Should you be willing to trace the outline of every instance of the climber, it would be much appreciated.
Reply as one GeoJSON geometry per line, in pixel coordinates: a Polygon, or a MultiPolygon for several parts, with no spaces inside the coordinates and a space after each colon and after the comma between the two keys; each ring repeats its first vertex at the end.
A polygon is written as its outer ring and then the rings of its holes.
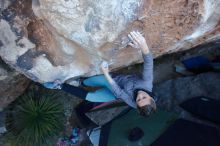
{"type": "Polygon", "coordinates": [[[51,88],[61,89],[83,99],[93,102],[107,102],[112,101],[117,99],[121,99],[130,106],[138,109],[140,115],[144,116],[148,116],[151,112],[156,110],[156,104],[154,100],[154,96],[152,92],[153,84],[152,85],[153,79],[153,59],[145,39],[139,32],[133,31],[128,36],[131,41],[132,42],[128,44],[131,46],[138,49],[141,49],[144,61],[142,76],[140,77],[136,75],[120,75],[113,77],[109,74],[108,63],[104,61],[101,65],[101,69],[105,75],[100,75],[88,78],[82,81],[82,85],[84,86],[101,87],[105,87],[100,89],[99,89],[94,92],[90,92],[82,88],[77,87],[66,84],[60,85],[59,79],[54,82],[50,82],[44,83],[44,87],[51,88]]]}

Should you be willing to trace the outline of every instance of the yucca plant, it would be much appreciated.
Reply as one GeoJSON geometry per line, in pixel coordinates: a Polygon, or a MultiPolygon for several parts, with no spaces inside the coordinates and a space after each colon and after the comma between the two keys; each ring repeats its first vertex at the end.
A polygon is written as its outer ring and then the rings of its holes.
{"type": "Polygon", "coordinates": [[[57,134],[61,131],[63,123],[63,108],[61,104],[55,99],[55,95],[48,94],[40,95],[33,91],[22,96],[16,104],[9,110],[6,122],[9,135],[10,135],[13,145],[22,146],[39,146],[50,145],[50,143],[57,134]]]}

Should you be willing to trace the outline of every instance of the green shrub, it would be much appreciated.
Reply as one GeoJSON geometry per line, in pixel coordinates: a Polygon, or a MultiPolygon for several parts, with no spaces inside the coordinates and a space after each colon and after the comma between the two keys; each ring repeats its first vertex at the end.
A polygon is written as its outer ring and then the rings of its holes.
{"type": "Polygon", "coordinates": [[[57,101],[54,95],[49,94],[43,95],[39,95],[33,92],[27,94],[22,96],[13,107],[9,110],[6,122],[7,128],[13,144],[19,146],[42,146],[46,145],[46,146],[50,145],[51,141],[53,141],[53,138],[59,134],[63,127],[63,108],[61,104],[57,101]]]}

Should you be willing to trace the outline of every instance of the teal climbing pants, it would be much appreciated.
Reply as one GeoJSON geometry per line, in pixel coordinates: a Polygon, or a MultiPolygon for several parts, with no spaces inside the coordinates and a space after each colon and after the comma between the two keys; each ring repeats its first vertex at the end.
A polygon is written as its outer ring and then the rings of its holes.
{"type": "Polygon", "coordinates": [[[93,92],[89,92],[86,96],[86,100],[93,102],[107,102],[115,100],[116,98],[111,91],[111,86],[108,82],[104,76],[105,75],[97,75],[99,76],[94,76],[87,79],[83,81],[83,84],[87,86],[96,87],[102,87],[102,88],[97,90],[93,92]]]}

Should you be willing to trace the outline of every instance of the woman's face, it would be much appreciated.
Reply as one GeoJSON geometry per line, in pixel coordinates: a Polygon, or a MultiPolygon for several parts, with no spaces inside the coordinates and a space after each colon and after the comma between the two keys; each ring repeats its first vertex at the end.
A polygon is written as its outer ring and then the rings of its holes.
{"type": "Polygon", "coordinates": [[[151,99],[153,98],[146,93],[147,92],[142,91],[138,91],[137,98],[136,97],[136,102],[138,106],[139,107],[143,107],[143,106],[151,104],[151,99]]]}

